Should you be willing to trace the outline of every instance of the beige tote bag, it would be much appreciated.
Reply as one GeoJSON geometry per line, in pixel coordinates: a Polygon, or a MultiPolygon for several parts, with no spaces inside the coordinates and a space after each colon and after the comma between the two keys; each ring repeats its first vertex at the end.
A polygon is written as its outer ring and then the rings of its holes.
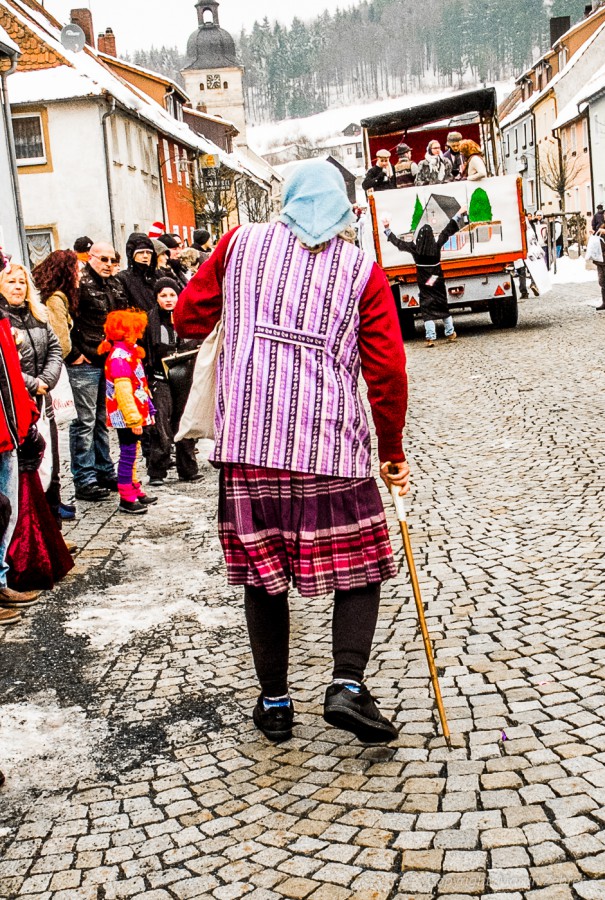
{"type": "Polygon", "coordinates": [[[180,421],[178,433],[174,437],[175,442],[185,439],[198,439],[202,438],[214,440],[215,436],[214,426],[216,406],[216,368],[219,355],[222,349],[224,333],[221,318],[213,330],[201,345],[194,368],[191,390],[183,413],[180,421]]]}

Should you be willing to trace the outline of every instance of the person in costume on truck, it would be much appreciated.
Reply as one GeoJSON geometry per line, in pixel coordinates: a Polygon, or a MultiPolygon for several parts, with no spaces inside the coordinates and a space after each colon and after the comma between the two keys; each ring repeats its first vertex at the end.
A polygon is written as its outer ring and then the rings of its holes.
{"type": "Polygon", "coordinates": [[[426,224],[421,227],[415,241],[406,241],[399,238],[391,231],[389,219],[385,217],[382,221],[388,241],[403,252],[411,254],[417,267],[417,281],[419,289],[420,310],[425,326],[426,347],[434,347],[437,336],[436,332],[435,319],[443,319],[446,339],[450,342],[456,341],[457,337],[448,304],[443,271],[441,265],[441,250],[451,236],[460,230],[467,209],[461,209],[436,238],[430,225],[426,224]]]}

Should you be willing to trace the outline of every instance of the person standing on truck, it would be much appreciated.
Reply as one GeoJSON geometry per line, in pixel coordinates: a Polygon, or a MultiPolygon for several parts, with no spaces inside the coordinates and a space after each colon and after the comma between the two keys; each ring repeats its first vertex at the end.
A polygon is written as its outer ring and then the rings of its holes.
{"type": "Polygon", "coordinates": [[[396,146],[396,151],[398,155],[398,161],[395,166],[396,188],[408,187],[415,184],[415,179],[418,172],[418,165],[412,159],[412,151],[410,146],[405,143],[401,143],[396,146]]]}
{"type": "Polygon", "coordinates": [[[446,143],[446,149],[444,152],[444,158],[449,160],[452,166],[452,176],[454,180],[459,180],[461,176],[461,170],[463,162],[462,154],[460,152],[460,143],[462,140],[462,134],[456,131],[448,132],[446,143]]]}
{"type": "Polygon", "coordinates": [[[487,168],[483,154],[479,145],[474,141],[468,139],[460,142],[459,147],[463,162],[461,173],[463,179],[470,181],[476,181],[481,180],[487,177],[487,168]]]}
{"type": "Polygon", "coordinates": [[[441,264],[441,250],[452,235],[459,231],[467,211],[462,207],[436,239],[430,224],[421,226],[415,241],[406,241],[399,238],[391,231],[389,219],[385,217],[382,221],[388,241],[403,252],[411,253],[417,268],[417,281],[419,289],[420,309],[425,328],[426,346],[430,348],[434,346],[437,338],[435,320],[439,319],[443,320],[446,340],[451,343],[457,340],[454,324],[448,305],[444,276],[441,264]]]}
{"type": "Polygon", "coordinates": [[[442,155],[440,143],[436,140],[431,140],[428,145],[425,157],[420,163],[415,181],[416,186],[441,184],[452,181],[452,163],[442,155]]]}
{"type": "Polygon", "coordinates": [[[395,173],[391,161],[391,155],[389,150],[382,149],[377,152],[376,159],[376,165],[370,168],[367,173],[362,185],[363,190],[367,192],[370,190],[378,191],[396,188],[395,173]]]}

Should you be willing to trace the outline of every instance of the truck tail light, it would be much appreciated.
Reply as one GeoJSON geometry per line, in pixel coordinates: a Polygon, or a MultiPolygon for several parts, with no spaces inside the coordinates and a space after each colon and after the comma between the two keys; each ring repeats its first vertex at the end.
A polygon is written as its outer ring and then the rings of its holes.
{"type": "Polygon", "coordinates": [[[464,294],[465,290],[465,285],[459,285],[461,286],[452,287],[447,290],[449,294],[454,297],[460,297],[464,294]]]}
{"type": "Polygon", "coordinates": [[[507,282],[504,282],[503,287],[506,291],[509,291],[511,288],[511,284],[508,280],[507,282]]]}

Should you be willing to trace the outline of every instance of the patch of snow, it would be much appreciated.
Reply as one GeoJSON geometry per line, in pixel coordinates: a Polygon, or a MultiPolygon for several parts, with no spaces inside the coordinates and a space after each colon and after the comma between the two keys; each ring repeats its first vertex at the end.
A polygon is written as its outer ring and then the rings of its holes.
{"type": "Polygon", "coordinates": [[[0,758],[7,781],[2,795],[8,800],[14,795],[33,790],[51,791],[70,788],[81,779],[95,774],[94,751],[107,737],[107,726],[103,720],[89,720],[81,707],[62,708],[57,705],[54,691],[37,694],[29,702],[3,705],[0,732],[0,758]]]}
{"type": "Polygon", "coordinates": [[[584,258],[580,257],[575,260],[565,256],[557,260],[556,265],[557,269],[556,274],[551,266],[549,275],[553,284],[567,284],[597,282],[597,274],[596,269],[587,269],[584,258]]]}

